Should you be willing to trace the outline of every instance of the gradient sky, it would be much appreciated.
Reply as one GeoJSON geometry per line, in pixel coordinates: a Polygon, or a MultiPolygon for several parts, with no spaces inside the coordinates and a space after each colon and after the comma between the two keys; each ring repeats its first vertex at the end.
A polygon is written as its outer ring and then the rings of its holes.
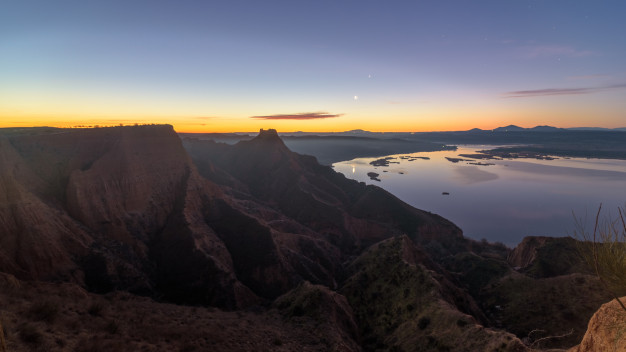
{"type": "Polygon", "coordinates": [[[0,5],[0,127],[102,125],[142,123],[171,123],[178,131],[227,132],[276,128],[280,131],[340,131],[360,128],[375,131],[417,131],[487,129],[512,124],[528,127],[545,124],[561,127],[589,126],[626,127],[626,1],[535,1],[515,0],[473,1],[365,1],[293,1],[138,1],[60,1],[1,0],[0,5]]]}

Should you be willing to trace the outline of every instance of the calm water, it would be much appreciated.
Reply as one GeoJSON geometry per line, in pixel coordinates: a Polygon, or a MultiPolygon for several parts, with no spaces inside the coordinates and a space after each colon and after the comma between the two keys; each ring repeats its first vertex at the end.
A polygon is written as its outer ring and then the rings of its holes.
{"type": "Polygon", "coordinates": [[[436,213],[452,221],[463,229],[465,236],[477,239],[485,238],[492,242],[499,241],[513,247],[528,235],[563,236],[572,235],[576,227],[573,213],[591,227],[599,205],[603,203],[603,213],[615,217],[618,206],[624,206],[626,199],[626,160],[563,158],[552,160],[518,159],[510,160],[482,160],[496,165],[482,166],[472,165],[467,162],[452,163],[444,157],[459,158],[458,154],[473,153],[477,150],[493,148],[484,146],[462,146],[456,151],[425,152],[421,153],[390,155],[395,158],[389,166],[374,167],[368,163],[379,158],[361,158],[333,164],[334,169],[350,178],[379,186],[415,207],[436,213]],[[380,181],[371,180],[367,175],[368,171],[378,173],[380,181]],[[399,158],[406,157],[429,157],[431,160],[399,158]]]}

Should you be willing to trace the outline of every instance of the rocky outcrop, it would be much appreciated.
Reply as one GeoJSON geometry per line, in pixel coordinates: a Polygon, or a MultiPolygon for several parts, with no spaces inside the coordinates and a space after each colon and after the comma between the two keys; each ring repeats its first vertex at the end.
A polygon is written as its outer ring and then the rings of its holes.
{"type": "MultiPolygon", "coordinates": [[[[601,306],[601,307],[593,316],[589,322],[587,330],[580,344],[568,351],[571,352],[603,352],[626,351],[626,340],[624,337],[626,333],[626,312],[615,299],[601,306]]],[[[626,303],[626,297],[621,297],[620,300],[626,303]]]]}
{"type": "Polygon", "coordinates": [[[570,237],[540,237],[530,236],[524,238],[510,253],[507,260],[509,264],[517,270],[536,278],[542,278],[553,277],[575,273],[586,273],[590,272],[580,253],[581,250],[586,243],[578,242],[570,237]]]}
{"type": "Polygon", "coordinates": [[[8,139],[0,137],[0,271],[11,273],[19,277],[31,279],[42,279],[81,280],[75,273],[78,268],[77,264],[72,260],[72,256],[84,254],[92,239],[87,232],[54,202],[47,202],[43,199],[49,194],[48,180],[31,167],[28,158],[20,154],[8,139]]]}
{"type": "Polygon", "coordinates": [[[536,259],[537,253],[537,249],[545,244],[549,238],[540,236],[528,236],[523,239],[521,243],[518,244],[510,254],[508,258],[510,265],[516,268],[524,268],[528,266],[536,259]]]}
{"type": "Polygon", "coordinates": [[[231,256],[223,242],[205,222],[205,215],[211,212],[211,200],[220,198],[220,190],[198,175],[171,126],[138,126],[64,131],[50,134],[16,136],[0,140],[0,195],[3,199],[0,209],[0,269],[24,279],[57,280],[76,282],[96,292],[123,290],[145,294],[158,294],[177,301],[208,303],[228,307],[237,307],[255,301],[255,295],[237,280],[231,256]]]}
{"type": "MultiPolygon", "coordinates": [[[[257,137],[231,146],[210,141],[187,140],[184,145],[170,126],[135,126],[81,130],[42,130],[0,138],[0,273],[0,287],[8,296],[20,291],[20,279],[44,288],[42,281],[66,282],[51,289],[78,300],[96,294],[124,291],[172,302],[261,312],[262,321],[280,315],[278,326],[298,331],[320,350],[469,350],[526,351],[516,336],[493,328],[503,328],[528,342],[533,329],[543,328],[551,335],[578,328],[597,309],[593,278],[583,274],[570,274],[579,267],[571,260],[575,247],[571,239],[527,239],[508,259],[521,270],[515,271],[507,264],[505,247],[463,239],[460,229],[446,219],[410,206],[380,188],[351,181],[310,157],[291,152],[273,130],[263,131],[257,137]]],[[[285,349],[304,346],[286,334],[260,330],[268,343],[277,335],[276,347],[285,341],[285,349]]],[[[568,347],[579,341],[578,329],[566,339],[541,346],[568,347]]],[[[245,328],[232,326],[228,336],[242,335],[245,328]]],[[[12,338],[21,326],[11,319],[12,338]]],[[[198,346],[208,347],[204,338],[198,339],[198,346]]],[[[234,345],[227,341],[221,348],[225,350],[234,345]]],[[[24,307],[12,313],[17,318],[24,307]]]]}
{"type": "Polygon", "coordinates": [[[345,297],[336,292],[331,291],[326,286],[314,285],[308,282],[303,282],[299,286],[276,300],[273,304],[285,318],[297,324],[310,323],[314,326],[314,333],[320,336],[324,336],[323,340],[329,351],[360,351],[358,327],[353,314],[352,309],[345,297]]]}
{"type": "Polygon", "coordinates": [[[233,194],[242,197],[251,197],[262,200],[291,219],[315,231],[320,238],[339,247],[342,252],[352,255],[377,242],[394,235],[406,234],[418,242],[438,241],[451,248],[463,238],[460,229],[447,220],[436,215],[413,208],[389,193],[375,186],[368,186],[346,178],[341,174],[334,172],[331,167],[319,165],[313,157],[292,153],[273,130],[261,130],[259,136],[249,141],[242,141],[233,146],[214,142],[189,139],[185,141],[185,146],[202,175],[215,182],[233,188],[233,194]],[[232,178],[224,178],[225,173],[232,178]]]}
{"type": "Polygon", "coordinates": [[[316,162],[314,158],[295,154],[287,148],[274,130],[262,130],[256,138],[230,146],[213,143],[188,143],[192,161],[171,126],[130,126],[79,130],[62,130],[30,135],[15,135],[2,139],[0,146],[0,197],[4,197],[0,211],[0,269],[23,279],[58,280],[76,282],[94,292],[121,290],[150,295],[155,294],[182,303],[201,303],[235,308],[278,297],[305,280],[335,289],[343,275],[343,262],[372,244],[394,235],[407,234],[417,241],[462,242],[461,230],[445,219],[413,208],[381,189],[357,183],[316,162]]]}
{"type": "Polygon", "coordinates": [[[467,294],[455,287],[443,274],[438,272],[435,264],[430,261],[425,254],[406,237],[396,237],[377,244],[369,249],[353,262],[349,268],[350,275],[340,292],[346,296],[354,309],[356,318],[360,328],[362,347],[367,350],[438,351],[485,351],[489,350],[510,351],[524,351],[529,350],[513,334],[486,328],[471,314],[479,315],[477,306],[467,294]]]}

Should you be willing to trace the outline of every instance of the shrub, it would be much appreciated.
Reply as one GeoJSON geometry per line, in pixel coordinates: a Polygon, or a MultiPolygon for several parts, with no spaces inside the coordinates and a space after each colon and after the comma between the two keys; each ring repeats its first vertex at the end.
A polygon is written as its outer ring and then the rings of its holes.
{"type": "Polygon", "coordinates": [[[587,232],[582,221],[577,221],[577,230],[574,235],[583,242],[579,247],[579,251],[584,259],[593,270],[606,290],[610,292],[626,312],[625,302],[620,301],[619,296],[626,293],[626,231],[625,208],[618,208],[619,219],[612,219],[609,217],[602,219],[600,218],[602,207],[601,204],[596,216],[592,235],[587,232]]]}

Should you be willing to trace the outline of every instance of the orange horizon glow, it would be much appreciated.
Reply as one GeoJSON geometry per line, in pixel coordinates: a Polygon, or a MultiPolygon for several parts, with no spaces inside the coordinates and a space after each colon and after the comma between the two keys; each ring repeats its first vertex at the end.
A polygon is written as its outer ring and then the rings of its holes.
{"type": "Polygon", "coordinates": [[[272,128],[282,133],[297,132],[324,133],[341,132],[359,129],[374,132],[415,132],[462,131],[477,128],[488,130],[509,125],[515,125],[528,128],[543,125],[565,128],[574,127],[593,127],[616,128],[624,127],[619,116],[604,119],[601,125],[595,123],[586,117],[590,112],[584,109],[575,112],[550,109],[546,112],[538,108],[526,111],[507,111],[496,108],[464,112],[459,109],[418,109],[413,113],[402,111],[396,111],[387,114],[380,112],[345,114],[339,117],[307,120],[287,120],[255,119],[248,116],[241,117],[234,114],[202,117],[194,116],[170,116],[147,114],[130,114],[126,116],[114,114],[84,114],[77,113],[53,115],[49,114],[0,114],[0,128],[15,127],[39,127],[43,126],[65,128],[88,127],[106,127],[123,125],[162,124],[173,125],[175,130],[180,133],[231,133],[235,132],[254,133],[262,129],[272,128]],[[87,119],[81,116],[94,116],[87,119]],[[531,119],[525,116],[536,116],[531,119]]]}
{"type": "MultiPolygon", "coordinates": [[[[174,129],[177,133],[256,133],[261,129],[275,129],[281,134],[301,132],[312,133],[336,133],[354,130],[360,130],[383,133],[440,132],[465,131],[475,128],[485,130],[489,130],[510,125],[514,125],[525,128],[530,128],[541,125],[537,124],[504,123],[498,124],[491,123],[487,124],[469,124],[443,127],[432,126],[428,127],[404,128],[369,128],[365,126],[350,126],[340,127],[336,126],[328,128],[321,127],[306,129],[292,127],[288,125],[279,124],[270,122],[255,124],[254,126],[244,127],[235,127],[227,125],[201,126],[191,126],[185,123],[180,123],[162,120],[126,120],[114,123],[93,121],[88,123],[56,122],[46,122],[27,124],[12,124],[0,123],[0,128],[21,128],[42,127],[65,128],[90,128],[123,126],[146,125],[172,125],[174,129]]],[[[560,128],[585,127],[617,128],[624,127],[618,125],[614,126],[576,125],[549,125],[560,128]]]]}

